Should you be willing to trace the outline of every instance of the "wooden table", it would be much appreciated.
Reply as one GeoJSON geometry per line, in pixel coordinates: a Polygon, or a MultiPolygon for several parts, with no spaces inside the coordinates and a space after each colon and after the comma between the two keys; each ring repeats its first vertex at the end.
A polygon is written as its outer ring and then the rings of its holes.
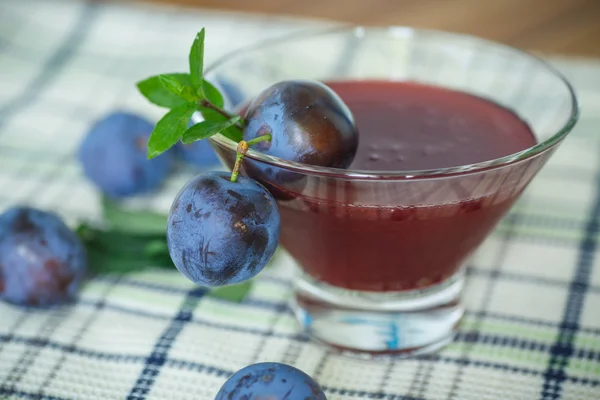
{"type": "Polygon", "coordinates": [[[600,0],[332,0],[144,0],[154,2],[161,2],[219,9],[329,19],[360,24],[385,24],[406,25],[455,31],[473,34],[499,41],[528,50],[539,52],[586,56],[600,57],[600,0]]]}

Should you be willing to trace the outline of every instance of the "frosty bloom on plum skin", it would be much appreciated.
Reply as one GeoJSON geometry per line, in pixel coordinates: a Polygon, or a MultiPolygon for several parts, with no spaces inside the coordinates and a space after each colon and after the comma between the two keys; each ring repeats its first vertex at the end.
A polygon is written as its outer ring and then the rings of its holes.
{"type": "Polygon", "coordinates": [[[26,206],[16,206],[8,209],[0,216],[0,298],[14,304],[33,306],[49,306],[68,302],[74,299],[86,276],[87,270],[87,260],[85,248],[79,238],[56,214],[26,206]]]}

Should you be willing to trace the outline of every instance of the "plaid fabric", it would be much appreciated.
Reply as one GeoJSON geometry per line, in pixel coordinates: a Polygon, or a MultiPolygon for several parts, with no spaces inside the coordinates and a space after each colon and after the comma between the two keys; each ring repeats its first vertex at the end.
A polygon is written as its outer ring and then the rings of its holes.
{"type": "MultiPolygon", "coordinates": [[[[107,277],[88,282],[77,305],[50,310],[23,309],[0,303],[0,399],[211,399],[229,374],[250,363],[269,360],[294,364],[315,378],[325,387],[329,399],[408,399],[412,400],[555,399],[583,400],[600,398],[600,140],[600,62],[593,60],[552,60],[568,75],[578,89],[584,112],[578,127],[528,189],[524,197],[470,261],[464,300],[468,310],[455,342],[434,356],[400,361],[384,360],[369,362],[342,358],[300,336],[287,304],[290,295],[289,260],[285,254],[277,257],[276,267],[261,274],[250,296],[241,305],[207,297],[176,272],[148,271],[119,279],[107,277]]],[[[162,111],[148,104],[136,91],[132,82],[157,72],[184,70],[190,40],[201,25],[209,32],[206,53],[208,61],[236,47],[269,36],[321,23],[168,8],[110,5],[83,2],[4,0],[0,4],[0,209],[23,202],[56,211],[70,221],[99,218],[98,193],[84,180],[72,153],[91,122],[115,108],[132,109],[155,119],[162,111]]],[[[161,194],[143,204],[165,210],[189,174],[185,171],[172,177],[161,194]]]]}

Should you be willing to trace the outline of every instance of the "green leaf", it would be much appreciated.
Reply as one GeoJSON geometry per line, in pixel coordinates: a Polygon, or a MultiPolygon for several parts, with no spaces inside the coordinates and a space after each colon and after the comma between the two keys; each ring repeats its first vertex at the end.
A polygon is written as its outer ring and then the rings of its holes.
{"type": "Polygon", "coordinates": [[[209,296],[212,297],[233,302],[240,302],[244,300],[251,290],[253,285],[253,281],[246,281],[239,284],[220,287],[215,289],[213,289],[209,292],[209,296]]]}
{"type": "Polygon", "coordinates": [[[194,102],[202,100],[195,92],[193,87],[188,83],[188,79],[179,79],[179,77],[175,76],[160,74],[159,79],[161,83],[165,89],[188,102],[194,102]]]}
{"type": "MultiPolygon", "coordinates": [[[[218,122],[224,122],[229,120],[229,118],[212,109],[200,107],[199,109],[205,121],[218,122]]],[[[231,140],[237,142],[241,141],[243,138],[242,131],[238,127],[234,126],[229,126],[221,131],[220,133],[231,140]]]]}
{"type": "Polygon", "coordinates": [[[144,250],[144,254],[148,257],[154,259],[159,258],[163,258],[165,255],[169,257],[169,252],[166,240],[162,240],[156,239],[157,240],[148,241],[145,246],[144,250]]]}
{"type": "Polygon", "coordinates": [[[161,77],[160,76],[166,77],[177,80],[178,81],[180,85],[185,86],[193,87],[190,75],[186,73],[169,73],[167,74],[161,74],[157,76],[161,77]]]}
{"type": "MultiPolygon", "coordinates": [[[[89,272],[93,275],[117,274],[122,275],[157,268],[161,268],[176,271],[168,250],[165,232],[155,233],[152,228],[148,231],[135,229],[129,230],[124,230],[109,228],[100,229],[86,224],[80,224],[75,230],[82,240],[86,249],[89,272]]],[[[243,283],[216,288],[209,291],[208,296],[231,302],[240,302],[244,300],[252,289],[253,281],[241,282],[243,283]]],[[[138,218],[144,220],[147,216],[142,212],[124,210],[108,214],[114,216],[131,214],[128,221],[132,221],[138,218]]],[[[108,202],[110,208],[117,207],[114,203],[108,202]]],[[[154,218],[157,214],[150,213],[154,218]]]]}
{"type": "Polygon", "coordinates": [[[166,234],[153,237],[143,233],[119,231],[114,229],[99,229],[82,223],[76,230],[86,249],[89,270],[94,274],[119,273],[128,273],[156,267],[171,269],[175,268],[168,251],[158,252],[158,243],[163,243],[166,249],[166,234]],[[147,249],[151,246],[155,247],[154,253],[148,254],[147,249]]]}
{"type": "Polygon", "coordinates": [[[144,270],[149,268],[148,262],[140,258],[132,258],[116,257],[111,253],[95,249],[95,248],[86,246],[88,269],[93,275],[100,275],[116,273],[123,274],[144,270]]]}
{"type": "MultiPolygon", "coordinates": [[[[86,248],[89,271],[94,275],[117,274],[126,274],[156,268],[176,270],[168,252],[166,237],[151,237],[133,232],[120,231],[113,229],[99,229],[82,223],[76,230],[86,248]]],[[[253,280],[242,283],[211,289],[208,296],[231,302],[241,302],[246,298],[253,286],[253,280]]]]}
{"type": "Polygon", "coordinates": [[[203,28],[197,35],[194,41],[190,50],[189,59],[189,63],[191,79],[193,86],[198,89],[202,89],[203,73],[203,68],[205,29],[203,28]]]}
{"type": "Polygon", "coordinates": [[[161,107],[170,108],[174,108],[185,104],[187,101],[166,89],[161,82],[160,76],[167,76],[176,80],[184,86],[191,86],[191,79],[189,74],[181,73],[170,73],[150,77],[144,80],[137,82],[136,86],[142,95],[147,98],[150,102],[161,107]]]}
{"type": "Polygon", "coordinates": [[[167,215],[145,210],[132,210],[126,209],[121,206],[117,202],[106,197],[102,198],[103,215],[110,227],[116,230],[141,233],[149,235],[166,235],[167,215]]]}
{"type": "Polygon", "coordinates": [[[189,144],[194,142],[200,140],[207,138],[227,128],[236,124],[241,118],[238,116],[230,119],[222,122],[203,121],[192,126],[185,131],[182,137],[182,142],[185,144],[189,144]]]}
{"type": "Polygon", "coordinates": [[[186,100],[190,102],[197,102],[201,100],[202,100],[193,88],[193,87],[189,86],[185,86],[180,94],[181,97],[186,100]]]}
{"type": "Polygon", "coordinates": [[[202,83],[203,91],[205,99],[214,105],[219,108],[223,108],[224,104],[224,99],[222,95],[216,87],[205,79],[202,83]]]}
{"type": "Polygon", "coordinates": [[[117,256],[126,258],[133,257],[151,259],[158,257],[162,259],[165,253],[156,251],[152,253],[148,252],[149,244],[161,242],[166,244],[166,234],[156,235],[152,235],[131,231],[122,231],[110,228],[97,228],[83,224],[77,228],[77,233],[83,242],[87,243],[89,247],[99,251],[108,252],[117,256]]]}
{"type": "Polygon", "coordinates": [[[90,272],[96,275],[113,274],[125,274],[157,268],[175,270],[175,266],[168,259],[169,263],[161,262],[155,262],[152,260],[139,257],[139,255],[133,256],[122,256],[109,251],[103,251],[87,246],[86,250],[88,262],[88,268],[90,272]]]}
{"type": "Polygon", "coordinates": [[[190,119],[196,108],[195,104],[186,103],[171,110],[159,120],[150,136],[148,143],[148,158],[151,159],[166,151],[176,144],[186,130],[190,119]]]}
{"type": "Polygon", "coordinates": [[[159,74],[159,79],[164,88],[168,90],[172,93],[178,96],[180,96],[183,90],[184,86],[175,78],[168,75],[161,74],[160,76],[159,74]]]}

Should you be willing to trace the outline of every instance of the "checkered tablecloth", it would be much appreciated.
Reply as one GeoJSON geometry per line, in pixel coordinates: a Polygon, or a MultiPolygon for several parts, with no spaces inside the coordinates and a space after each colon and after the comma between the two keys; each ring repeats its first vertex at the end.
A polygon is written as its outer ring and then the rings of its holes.
{"type": "MultiPolygon", "coordinates": [[[[119,278],[105,277],[87,283],[76,305],[49,310],[26,310],[0,303],[0,399],[212,399],[228,376],[245,365],[261,361],[278,361],[295,365],[317,379],[326,390],[329,399],[483,400],[554,399],[583,400],[600,399],[600,112],[600,61],[551,59],[577,87],[583,109],[582,120],[507,217],[468,263],[468,284],[463,298],[468,310],[455,342],[436,355],[410,360],[359,361],[338,356],[300,336],[287,304],[290,295],[289,260],[285,254],[277,258],[275,267],[261,274],[249,297],[241,305],[207,297],[175,271],[148,271],[119,278]]],[[[73,156],[82,135],[93,121],[116,108],[127,109],[157,119],[163,111],[147,103],[136,91],[133,82],[158,72],[184,70],[190,41],[201,25],[207,28],[206,60],[262,38],[322,23],[171,8],[47,0],[0,0],[0,209],[23,202],[58,212],[69,221],[100,218],[99,194],[83,178],[73,156]]],[[[184,171],[172,176],[161,193],[143,202],[166,211],[175,193],[190,175],[184,171]]]]}

